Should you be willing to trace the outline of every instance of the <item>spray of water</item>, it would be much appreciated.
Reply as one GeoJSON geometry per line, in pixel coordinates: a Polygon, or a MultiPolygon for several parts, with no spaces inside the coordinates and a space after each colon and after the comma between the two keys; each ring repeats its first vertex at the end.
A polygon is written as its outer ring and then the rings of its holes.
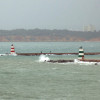
{"type": "Polygon", "coordinates": [[[41,55],[39,58],[39,62],[43,62],[48,61],[51,59],[45,55],[41,55]]]}
{"type": "Polygon", "coordinates": [[[6,54],[0,54],[0,56],[6,56],[6,54]]]}
{"type": "Polygon", "coordinates": [[[74,59],[74,64],[78,64],[85,65],[95,65],[95,64],[99,65],[100,63],[94,62],[89,62],[79,61],[78,59],[74,59]]]}

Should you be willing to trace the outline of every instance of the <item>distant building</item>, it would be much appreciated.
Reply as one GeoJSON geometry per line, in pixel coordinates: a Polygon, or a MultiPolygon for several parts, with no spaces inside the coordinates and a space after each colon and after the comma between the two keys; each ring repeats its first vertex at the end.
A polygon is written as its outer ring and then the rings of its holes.
{"type": "Polygon", "coordinates": [[[87,25],[89,26],[84,26],[83,29],[83,31],[89,32],[93,32],[96,31],[95,27],[92,25],[87,25]]]}

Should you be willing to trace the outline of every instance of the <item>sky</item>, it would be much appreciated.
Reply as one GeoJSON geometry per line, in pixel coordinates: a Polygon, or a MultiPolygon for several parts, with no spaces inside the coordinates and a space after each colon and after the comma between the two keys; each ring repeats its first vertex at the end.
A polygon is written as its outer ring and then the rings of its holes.
{"type": "Polygon", "coordinates": [[[91,24],[95,26],[96,30],[100,30],[100,0],[0,0],[0,29],[4,29],[8,30],[15,29],[23,29],[21,28],[28,29],[32,29],[36,28],[45,29],[61,29],[78,30],[82,30],[84,25],[86,26],[87,25],[91,24]]]}

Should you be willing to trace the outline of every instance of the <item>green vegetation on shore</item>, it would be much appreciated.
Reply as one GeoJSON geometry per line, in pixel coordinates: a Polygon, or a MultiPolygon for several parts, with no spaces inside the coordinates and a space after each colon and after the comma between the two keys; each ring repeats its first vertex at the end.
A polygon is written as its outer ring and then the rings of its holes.
{"type": "Polygon", "coordinates": [[[47,41],[47,42],[51,41],[49,42],[56,42],[60,41],[58,42],[62,41],[60,42],[71,41],[100,41],[100,31],[98,32],[94,31],[96,32],[89,32],[77,31],[61,30],[56,29],[52,30],[46,29],[31,29],[27,30],[23,29],[17,29],[15,30],[0,30],[0,42],[8,42],[12,41],[17,42],[32,42],[36,41],[43,42],[47,41]]]}

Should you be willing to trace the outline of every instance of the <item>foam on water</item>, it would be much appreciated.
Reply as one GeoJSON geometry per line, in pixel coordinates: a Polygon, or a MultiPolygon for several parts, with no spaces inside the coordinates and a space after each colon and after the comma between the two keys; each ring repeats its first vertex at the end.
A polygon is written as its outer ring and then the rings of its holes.
{"type": "Polygon", "coordinates": [[[40,55],[39,60],[39,62],[43,62],[48,61],[51,59],[45,55],[40,55]]]}
{"type": "Polygon", "coordinates": [[[0,54],[0,56],[6,56],[8,54],[0,54]]]}
{"type": "Polygon", "coordinates": [[[74,63],[76,64],[85,65],[89,65],[100,64],[100,63],[94,62],[89,62],[79,61],[78,59],[74,59],[74,63]]]}
{"type": "Polygon", "coordinates": [[[11,56],[17,56],[17,54],[15,53],[13,54],[8,54],[11,56]]]}
{"type": "Polygon", "coordinates": [[[15,54],[0,54],[0,56],[17,56],[16,52],[15,54]]]}
{"type": "Polygon", "coordinates": [[[70,64],[74,65],[73,64],[86,65],[100,65],[100,62],[89,62],[79,61],[78,59],[74,59],[74,62],[61,63],[57,63],[60,64],[65,64],[65,65],[67,64],[72,65],[70,64]]]}

